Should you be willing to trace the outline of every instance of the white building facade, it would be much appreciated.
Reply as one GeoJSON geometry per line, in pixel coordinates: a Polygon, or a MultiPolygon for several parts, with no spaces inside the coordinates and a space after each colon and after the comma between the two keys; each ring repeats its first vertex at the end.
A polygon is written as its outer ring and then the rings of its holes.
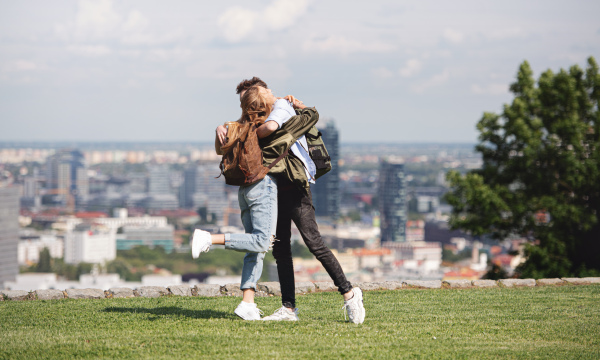
{"type": "Polygon", "coordinates": [[[48,248],[51,258],[63,258],[64,250],[64,241],[53,234],[41,234],[38,238],[26,239],[27,240],[20,239],[18,247],[18,261],[19,265],[28,265],[39,262],[39,254],[44,248],[48,248]]]}
{"type": "Polygon", "coordinates": [[[77,264],[81,262],[101,264],[116,258],[116,231],[102,224],[80,224],[72,231],[68,232],[65,236],[64,262],[71,264],[77,264]]]}

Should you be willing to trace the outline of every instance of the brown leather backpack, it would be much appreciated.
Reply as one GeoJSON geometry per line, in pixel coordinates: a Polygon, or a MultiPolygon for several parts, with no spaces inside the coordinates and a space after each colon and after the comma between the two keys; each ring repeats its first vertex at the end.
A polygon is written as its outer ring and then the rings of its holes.
{"type": "Polygon", "coordinates": [[[254,123],[248,122],[244,123],[234,122],[227,123],[228,131],[226,144],[221,147],[223,155],[220,165],[221,173],[225,178],[227,185],[245,186],[253,184],[262,180],[271,169],[274,166],[287,154],[287,150],[268,166],[263,166],[263,154],[258,142],[257,127],[254,123]]]}

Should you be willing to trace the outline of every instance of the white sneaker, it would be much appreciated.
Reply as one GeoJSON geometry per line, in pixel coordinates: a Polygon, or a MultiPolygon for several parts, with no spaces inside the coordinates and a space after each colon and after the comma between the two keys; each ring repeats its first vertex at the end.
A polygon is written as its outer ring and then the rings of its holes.
{"type": "Polygon", "coordinates": [[[192,256],[194,259],[198,258],[201,252],[208,252],[211,244],[211,234],[206,231],[201,230],[197,228],[194,232],[192,240],[192,256]]]}
{"type": "Polygon", "coordinates": [[[363,303],[363,295],[361,289],[354,287],[353,290],[354,294],[352,298],[344,302],[343,309],[346,309],[348,316],[349,321],[356,324],[361,324],[364,322],[365,314],[365,309],[363,303]]]}
{"type": "Polygon", "coordinates": [[[241,318],[245,320],[260,320],[263,313],[260,309],[258,309],[256,303],[249,303],[242,301],[237,307],[234,312],[237,315],[241,318]]]}
{"type": "Polygon", "coordinates": [[[298,315],[298,309],[296,308],[292,310],[284,306],[280,307],[275,313],[269,316],[263,318],[262,320],[269,321],[298,321],[299,319],[297,313],[298,315]]]}

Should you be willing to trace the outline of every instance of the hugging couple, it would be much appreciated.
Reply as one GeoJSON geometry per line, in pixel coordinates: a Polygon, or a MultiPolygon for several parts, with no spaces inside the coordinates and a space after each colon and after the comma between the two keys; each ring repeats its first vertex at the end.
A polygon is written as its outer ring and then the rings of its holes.
{"type": "MultiPolygon", "coordinates": [[[[242,114],[238,122],[252,122],[256,124],[259,143],[263,153],[263,165],[268,166],[288,150],[287,155],[273,166],[267,175],[259,182],[239,188],[238,197],[242,222],[245,230],[245,234],[212,234],[196,228],[192,241],[192,255],[195,259],[203,252],[207,252],[212,244],[224,245],[226,249],[245,252],[240,289],[243,293],[242,301],[235,310],[235,314],[246,320],[261,320],[262,311],[258,308],[254,300],[257,283],[262,274],[264,257],[267,251],[272,250],[276,261],[282,296],[282,307],[262,320],[298,321],[298,311],[295,300],[295,284],[291,248],[291,222],[294,222],[310,252],[319,260],[334,282],[343,298],[349,321],[359,324],[364,321],[365,313],[362,290],[353,287],[346,277],[338,261],[322,240],[316,221],[309,184],[314,182],[316,168],[308,153],[305,134],[317,123],[319,116],[315,108],[306,107],[303,102],[290,95],[283,98],[275,97],[265,82],[256,77],[240,82],[236,90],[240,97],[242,114]]],[[[232,142],[227,137],[227,127],[222,125],[216,128],[215,148],[218,155],[223,155],[222,148],[232,142]]]]}

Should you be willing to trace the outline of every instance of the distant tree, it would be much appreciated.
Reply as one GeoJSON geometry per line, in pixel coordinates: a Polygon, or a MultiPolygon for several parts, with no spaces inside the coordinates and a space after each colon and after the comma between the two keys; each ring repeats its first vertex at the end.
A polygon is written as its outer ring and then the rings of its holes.
{"type": "Polygon", "coordinates": [[[56,273],[57,275],[65,278],[69,280],[77,280],[78,278],[77,267],[71,264],[64,263],[64,259],[60,258],[53,259],[52,271],[56,273]]]}
{"type": "Polygon", "coordinates": [[[52,272],[51,258],[50,253],[48,248],[45,247],[40,251],[39,256],[39,260],[36,269],[37,272],[46,273],[52,272]]]}
{"type": "Polygon", "coordinates": [[[348,220],[351,222],[359,222],[361,219],[361,214],[359,210],[350,210],[346,216],[347,220],[348,220]]]}
{"type": "Polygon", "coordinates": [[[507,272],[504,268],[497,264],[493,263],[490,269],[486,272],[482,278],[484,279],[495,280],[506,279],[509,277],[507,272]]]}
{"type": "Polygon", "coordinates": [[[198,207],[196,211],[199,217],[199,224],[206,224],[207,220],[208,213],[207,211],[207,207],[198,207]]]}
{"type": "Polygon", "coordinates": [[[143,245],[139,245],[132,248],[128,250],[119,251],[119,256],[120,256],[126,259],[139,259],[144,261],[148,263],[154,262],[160,260],[164,255],[164,250],[161,246],[151,250],[148,246],[143,245]]]}
{"type": "Polygon", "coordinates": [[[121,278],[127,281],[141,281],[141,275],[133,274],[131,266],[128,262],[123,259],[118,258],[111,261],[106,264],[106,269],[108,273],[115,273],[119,274],[121,278]]]}
{"type": "Polygon", "coordinates": [[[471,258],[472,254],[472,250],[468,248],[466,248],[456,254],[454,254],[452,250],[447,249],[443,249],[442,252],[442,261],[444,261],[454,263],[467,259],[471,258]]]}
{"type": "Polygon", "coordinates": [[[84,262],[77,264],[77,279],[78,279],[80,275],[87,274],[91,273],[92,269],[93,269],[94,265],[89,263],[82,263],[84,262]]]}
{"type": "Polygon", "coordinates": [[[600,273],[600,77],[596,61],[590,57],[585,71],[576,65],[555,74],[550,69],[542,74],[536,84],[529,64],[525,61],[519,68],[516,82],[509,86],[514,98],[511,104],[506,104],[500,114],[485,113],[477,125],[480,143],[475,148],[483,157],[483,168],[462,175],[454,170],[446,174],[452,190],[445,197],[454,210],[450,220],[451,227],[468,230],[475,235],[489,234],[499,240],[511,234],[518,234],[532,240],[525,250],[527,261],[518,268],[521,277],[534,277],[587,276],[600,273]]]}
{"type": "Polygon", "coordinates": [[[304,243],[302,240],[302,242],[298,241],[294,241],[291,245],[292,256],[297,257],[308,259],[314,258],[312,254],[308,248],[304,243]]]}

